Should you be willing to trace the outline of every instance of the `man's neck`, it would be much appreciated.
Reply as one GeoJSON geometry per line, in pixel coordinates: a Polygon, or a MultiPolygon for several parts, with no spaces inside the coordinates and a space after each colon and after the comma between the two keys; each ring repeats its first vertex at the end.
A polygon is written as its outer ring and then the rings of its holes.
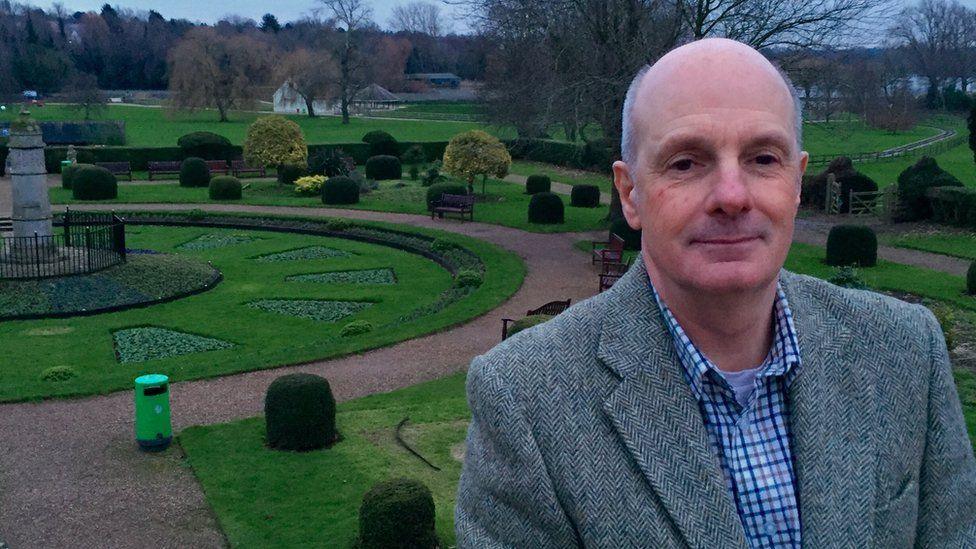
{"type": "Polygon", "coordinates": [[[773,333],[773,306],[776,295],[776,281],[763,288],[733,293],[715,294],[690,291],[672,283],[657,273],[650,261],[646,261],[648,273],[656,290],[686,334],[700,351],[721,370],[734,372],[752,368],[762,363],[771,348],[773,333]]]}

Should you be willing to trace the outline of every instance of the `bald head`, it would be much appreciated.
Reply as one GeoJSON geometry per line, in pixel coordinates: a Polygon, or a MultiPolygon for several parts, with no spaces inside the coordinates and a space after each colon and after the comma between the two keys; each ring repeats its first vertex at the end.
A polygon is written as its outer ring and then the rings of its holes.
{"type": "Polygon", "coordinates": [[[709,38],[683,45],[669,52],[652,65],[643,66],[631,82],[624,102],[621,150],[624,162],[633,165],[637,160],[642,139],[653,137],[654,122],[662,116],[672,117],[706,113],[712,110],[725,108],[742,109],[760,109],[788,118],[795,134],[796,152],[802,150],[802,120],[801,105],[795,90],[787,75],[754,49],[740,42],[719,38],[709,38]]]}

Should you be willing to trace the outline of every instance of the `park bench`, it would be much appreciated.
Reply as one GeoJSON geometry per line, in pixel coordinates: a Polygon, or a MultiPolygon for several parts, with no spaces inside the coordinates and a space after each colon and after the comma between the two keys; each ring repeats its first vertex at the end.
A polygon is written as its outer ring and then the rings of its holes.
{"type": "Polygon", "coordinates": [[[208,169],[211,174],[220,174],[227,175],[230,170],[229,166],[226,160],[207,160],[206,162],[208,169]]]}
{"type": "Polygon", "coordinates": [[[96,165],[105,169],[117,176],[126,176],[129,181],[132,181],[132,171],[130,162],[126,161],[120,161],[118,162],[97,162],[96,165]]]}
{"type": "Polygon", "coordinates": [[[148,176],[149,180],[153,180],[154,175],[179,175],[181,166],[181,161],[148,161],[148,176]]]}
{"type": "Polygon", "coordinates": [[[231,165],[232,175],[239,178],[241,174],[248,173],[255,173],[262,177],[266,176],[266,169],[262,166],[256,167],[248,166],[244,160],[232,160],[231,165]]]}
{"type": "Polygon", "coordinates": [[[603,265],[610,263],[621,263],[623,260],[624,240],[614,233],[610,233],[608,240],[605,242],[597,241],[593,241],[591,245],[591,264],[601,263],[603,265]]]}
{"type": "Polygon", "coordinates": [[[431,219],[434,219],[435,213],[439,218],[443,218],[445,213],[453,213],[458,215],[463,220],[465,215],[468,215],[470,220],[473,221],[473,209],[475,198],[474,194],[464,195],[448,194],[446,193],[441,195],[439,200],[431,204],[431,219]]]}
{"type": "Polygon", "coordinates": [[[604,262],[602,271],[599,275],[599,292],[602,292],[612,287],[614,283],[618,280],[625,274],[632,264],[633,257],[625,263],[619,262],[604,262]]]}
{"type": "MultiPolygon", "coordinates": [[[[539,315],[546,315],[555,316],[566,310],[571,305],[571,298],[564,301],[551,301],[535,309],[527,311],[526,316],[539,315]]],[[[502,340],[506,340],[508,333],[509,325],[516,320],[508,318],[503,318],[502,340]]]]}

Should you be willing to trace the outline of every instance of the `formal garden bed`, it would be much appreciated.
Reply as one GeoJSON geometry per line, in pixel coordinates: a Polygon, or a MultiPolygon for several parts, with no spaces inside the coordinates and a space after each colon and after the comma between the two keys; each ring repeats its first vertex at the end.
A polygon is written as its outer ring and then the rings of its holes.
{"type": "Polygon", "coordinates": [[[516,256],[486,242],[438,231],[407,229],[387,224],[293,218],[269,218],[175,214],[128,214],[128,245],[207,265],[208,261],[225,276],[221,283],[210,291],[150,307],[72,318],[0,322],[0,342],[6,355],[0,401],[83,395],[130,388],[133,378],[144,373],[163,373],[175,381],[204,378],[334,357],[386,345],[449,327],[491,310],[515,292],[521,284],[525,268],[516,256]],[[376,284],[373,278],[339,275],[331,282],[288,278],[312,274],[394,272],[396,284],[376,284]],[[181,244],[203,241],[233,241],[227,246],[181,249],[181,244]],[[70,381],[42,374],[51,367],[71,368],[70,381]]]}

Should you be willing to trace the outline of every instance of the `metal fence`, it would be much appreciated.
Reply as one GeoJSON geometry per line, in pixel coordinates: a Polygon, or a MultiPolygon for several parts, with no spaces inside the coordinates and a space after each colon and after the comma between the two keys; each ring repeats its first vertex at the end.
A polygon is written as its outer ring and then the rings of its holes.
{"type": "Polygon", "coordinates": [[[20,279],[31,278],[42,278],[91,273],[126,261],[125,234],[125,224],[123,219],[111,213],[78,213],[68,210],[59,224],[63,229],[63,233],[49,236],[15,237],[0,237],[0,278],[20,279]]]}

